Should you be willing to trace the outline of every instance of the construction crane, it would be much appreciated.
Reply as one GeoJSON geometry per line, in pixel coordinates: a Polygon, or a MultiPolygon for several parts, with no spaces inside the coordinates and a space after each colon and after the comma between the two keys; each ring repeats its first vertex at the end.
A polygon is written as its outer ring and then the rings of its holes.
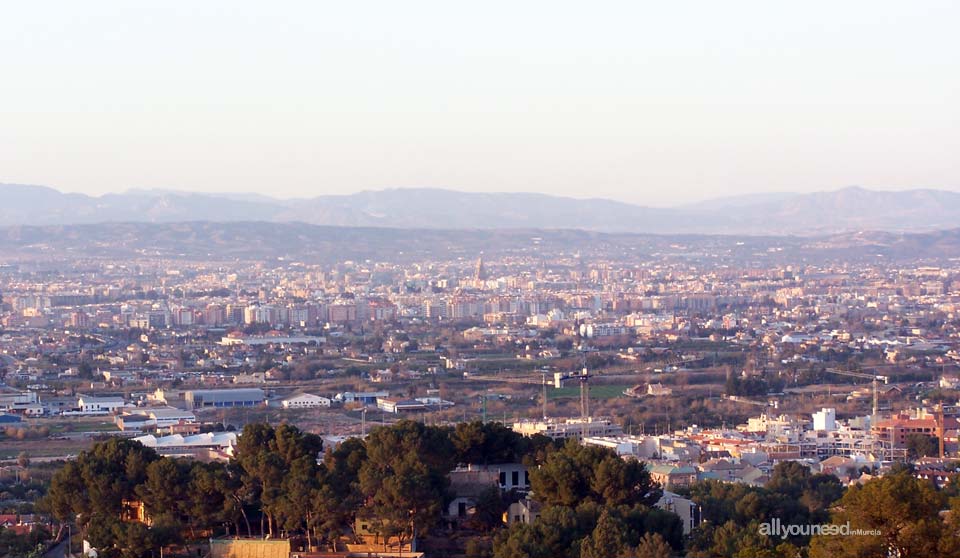
{"type": "Polygon", "coordinates": [[[943,460],[945,455],[944,444],[944,435],[945,433],[943,404],[941,400],[935,407],[935,417],[937,429],[938,445],[938,451],[939,459],[943,460]]]}
{"type": "Polygon", "coordinates": [[[593,375],[589,373],[585,366],[580,373],[566,373],[558,372],[554,373],[554,387],[559,389],[563,386],[563,382],[569,380],[577,380],[580,384],[581,416],[584,420],[588,419],[590,415],[589,408],[589,380],[593,375]]]}
{"type": "Polygon", "coordinates": [[[834,369],[827,369],[826,372],[834,374],[871,380],[873,384],[873,400],[871,420],[871,427],[876,427],[879,408],[879,382],[881,381],[885,384],[889,384],[889,376],[870,374],[859,372],[845,371],[834,369]]]}

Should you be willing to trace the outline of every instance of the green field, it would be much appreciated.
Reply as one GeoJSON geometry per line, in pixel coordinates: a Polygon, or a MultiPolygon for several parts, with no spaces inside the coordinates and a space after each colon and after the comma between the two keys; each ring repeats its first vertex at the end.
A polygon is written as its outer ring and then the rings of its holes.
{"type": "MultiPolygon", "coordinates": [[[[622,396],[624,390],[631,386],[625,385],[599,385],[590,387],[590,399],[610,399],[622,396]]],[[[567,386],[562,388],[557,389],[549,387],[547,393],[548,399],[579,398],[580,394],[580,390],[579,386],[567,386]]]]}

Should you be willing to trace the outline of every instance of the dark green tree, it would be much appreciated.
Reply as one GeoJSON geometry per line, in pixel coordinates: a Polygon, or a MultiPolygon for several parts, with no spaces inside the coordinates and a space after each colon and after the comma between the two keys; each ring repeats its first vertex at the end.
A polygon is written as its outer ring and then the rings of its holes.
{"type": "Polygon", "coordinates": [[[439,521],[448,481],[447,474],[453,467],[454,449],[449,437],[449,430],[427,426],[404,419],[392,426],[376,428],[371,432],[366,445],[367,459],[360,468],[359,477],[361,490],[367,503],[363,510],[376,531],[387,540],[395,536],[401,547],[414,536],[425,533],[439,521]]]}
{"type": "Polygon", "coordinates": [[[647,533],[644,534],[639,543],[630,554],[633,558],[670,558],[674,555],[673,550],[659,533],[647,533]]]}
{"type": "Polygon", "coordinates": [[[909,434],[906,440],[906,445],[908,452],[908,456],[912,459],[917,459],[923,457],[936,456],[939,452],[939,439],[935,436],[931,436],[920,433],[909,434]]]}
{"type": "Polygon", "coordinates": [[[149,466],[160,459],[156,452],[132,440],[115,438],[108,441],[95,444],[91,449],[80,453],[75,461],[69,462],[52,477],[50,489],[42,504],[43,508],[49,510],[59,521],[66,522],[75,521],[84,532],[92,525],[103,526],[95,537],[101,548],[109,548],[117,544],[116,533],[109,527],[120,521],[126,503],[138,501],[137,487],[146,482],[149,466]]]}
{"type": "Polygon", "coordinates": [[[302,458],[316,460],[322,449],[322,441],[317,435],[303,433],[294,426],[284,424],[274,427],[265,423],[255,423],[246,425],[238,441],[233,461],[234,469],[240,473],[242,503],[258,508],[261,513],[261,531],[274,536],[278,518],[290,504],[284,498],[283,483],[296,461],[302,458]],[[263,526],[266,519],[266,530],[263,526]]]}
{"type": "Polygon", "coordinates": [[[930,482],[915,478],[904,470],[849,488],[832,513],[832,522],[839,525],[850,524],[851,528],[879,532],[879,536],[818,536],[811,541],[810,558],[828,557],[895,556],[906,558],[937,556],[943,558],[956,558],[960,553],[955,544],[951,549],[949,542],[956,539],[959,533],[950,531],[951,525],[940,518],[940,511],[946,507],[946,499],[930,482]]]}
{"type": "Polygon", "coordinates": [[[596,526],[590,536],[583,538],[580,544],[580,558],[608,558],[620,556],[626,549],[627,530],[624,524],[609,513],[609,509],[605,508],[602,512],[596,526]]]}
{"type": "Polygon", "coordinates": [[[481,531],[489,532],[502,525],[502,521],[503,513],[507,510],[508,504],[505,500],[498,487],[494,486],[485,490],[478,495],[475,505],[475,512],[470,518],[469,524],[471,528],[481,531]]]}
{"type": "Polygon", "coordinates": [[[631,506],[638,504],[651,506],[660,498],[661,492],[652,481],[643,463],[636,461],[624,461],[611,450],[590,446],[582,446],[571,440],[561,450],[550,453],[542,467],[532,470],[530,474],[531,487],[537,499],[546,505],[576,506],[585,501],[612,506],[624,505],[631,506]]]}
{"type": "Polygon", "coordinates": [[[360,489],[359,471],[366,460],[366,447],[364,442],[358,438],[350,438],[339,445],[336,449],[327,451],[320,474],[316,496],[314,500],[314,512],[311,525],[317,536],[334,542],[345,526],[353,526],[357,511],[363,503],[363,496],[360,489]]]}

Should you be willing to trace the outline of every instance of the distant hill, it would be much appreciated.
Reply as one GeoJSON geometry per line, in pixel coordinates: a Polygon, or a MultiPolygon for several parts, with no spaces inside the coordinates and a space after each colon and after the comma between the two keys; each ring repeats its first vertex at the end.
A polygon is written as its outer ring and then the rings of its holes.
{"type": "Polygon", "coordinates": [[[0,223],[11,225],[57,225],[126,222],[161,223],[195,221],[225,222],[258,221],[281,223],[299,222],[318,225],[459,230],[468,229],[579,229],[604,232],[775,235],[812,235],[871,230],[901,232],[949,229],[960,224],[960,193],[937,190],[875,191],[856,187],[806,194],[767,194],[727,197],[674,208],[652,208],[603,199],[577,199],[533,193],[470,193],[440,189],[392,189],[288,200],[281,200],[258,194],[204,194],[151,190],[137,190],[97,197],[64,193],[42,186],[0,185],[0,223]]]}
{"type": "Polygon", "coordinates": [[[292,261],[327,263],[349,260],[403,262],[462,258],[471,262],[482,253],[492,258],[506,256],[556,261],[571,260],[578,253],[587,259],[601,258],[628,261],[665,258],[708,259],[711,264],[741,266],[793,264],[833,261],[858,262],[894,261],[935,263],[960,256],[960,229],[921,233],[848,233],[811,237],[790,236],[660,235],[630,233],[607,233],[579,230],[507,229],[394,229],[378,227],[339,227],[292,223],[257,222],[117,223],[53,226],[0,226],[0,262],[86,258],[215,261],[292,261]]]}

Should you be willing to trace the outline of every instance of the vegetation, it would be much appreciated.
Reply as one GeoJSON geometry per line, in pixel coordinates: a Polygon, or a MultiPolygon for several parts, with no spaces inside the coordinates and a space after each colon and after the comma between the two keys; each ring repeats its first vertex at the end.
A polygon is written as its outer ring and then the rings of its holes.
{"type": "MultiPolygon", "coordinates": [[[[323,453],[321,439],[289,425],[247,424],[230,463],[211,463],[165,458],[135,442],[118,438],[99,443],[53,474],[48,492],[39,505],[62,523],[72,523],[106,557],[143,558],[159,547],[176,547],[204,537],[224,535],[290,537],[338,551],[340,542],[358,539],[354,530],[359,518],[386,548],[443,529],[442,511],[450,499],[448,473],[458,464],[523,462],[529,466],[531,489],[542,509],[535,521],[502,527],[501,516],[514,498],[492,487],[478,495],[471,518],[462,525],[473,535],[461,540],[467,556],[490,558],[579,558],[688,556],[694,558],[718,557],[937,556],[960,558],[960,498],[914,476],[910,467],[900,467],[883,477],[846,490],[834,476],[814,473],[798,462],[778,463],[764,487],[709,481],[697,482],[682,493],[699,506],[704,523],[687,538],[677,515],[654,507],[662,493],[641,462],[623,460],[610,450],[569,442],[560,446],[543,437],[523,438],[500,424],[475,422],[445,428],[406,420],[373,429],[366,440],[353,438],[323,453]],[[833,536],[805,533],[784,535],[765,533],[760,527],[775,518],[785,525],[844,525],[880,534],[876,536],[833,536]]],[[[12,553],[30,553],[33,539],[13,539],[0,531],[0,543],[12,553]]]]}
{"type": "MultiPolygon", "coordinates": [[[[289,425],[250,424],[245,427],[232,460],[225,464],[166,458],[132,440],[116,439],[98,443],[56,472],[41,507],[63,523],[74,522],[85,538],[102,551],[101,556],[144,557],[154,548],[181,545],[189,539],[212,535],[277,536],[302,536],[309,547],[322,542],[334,548],[343,534],[350,534],[358,517],[365,519],[382,540],[404,543],[437,527],[447,497],[447,475],[457,463],[536,461],[554,449],[548,438],[523,438],[500,424],[464,423],[455,428],[427,426],[408,420],[373,429],[366,441],[350,439],[324,455],[320,438],[289,425]]],[[[478,505],[477,525],[487,530],[499,523],[505,502],[488,494],[478,505]]]]}
{"type": "Polygon", "coordinates": [[[542,466],[531,471],[531,487],[538,500],[545,506],[540,516],[531,524],[514,524],[494,537],[494,558],[611,557],[624,555],[636,548],[647,534],[665,533],[676,550],[682,548],[682,525],[676,515],[651,508],[662,494],[641,463],[624,461],[608,450],[582,446],[572,440],[560,449],[548,452],[542,466]]]}
{"type": "Polygon", "coordinates": [[[851,487],[833,510],[830,518],[834,524],[844,525],[849,523],[851,530],[876,531],[876,536],[820,536],[811,541],[810,558],[877,556],[898,556],[902,558],[937,556],[943,558],[960,558],[960,500],[953,498],[946,522],[939,515],[948,505],[944,494],[936,490],[932,483],[913,477],[909,469],[905,468],[860,486],[851,487]]]}

